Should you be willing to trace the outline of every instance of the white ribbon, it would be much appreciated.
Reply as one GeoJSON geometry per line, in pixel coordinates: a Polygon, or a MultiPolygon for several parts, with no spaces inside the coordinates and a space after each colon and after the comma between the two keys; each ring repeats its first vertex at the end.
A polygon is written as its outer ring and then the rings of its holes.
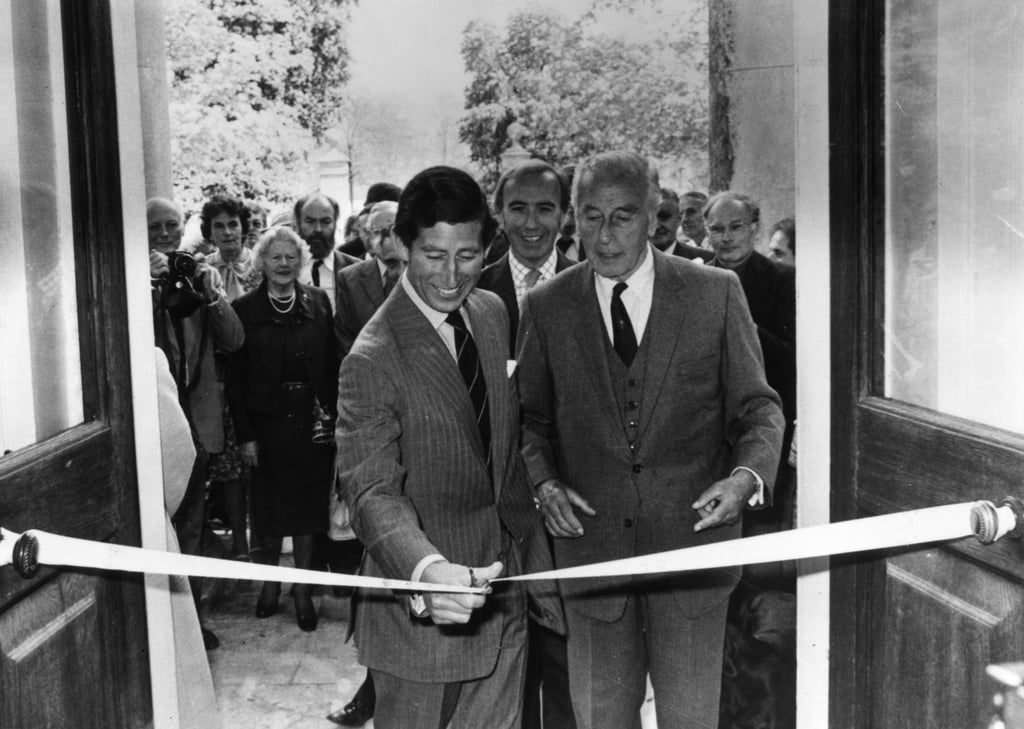
{"type": "MultiPolygon", "coordinates": [[[[699,546],[629,558],[518,576],[498,578],[492,582],[540,579],[570,579],[679,572],[802,559],[952,540],[973,535],[975,531],[972,516],[974,509],[984,502],[969,502],[847,521],[707,544],[699,546]]],[[[1011,509],[1005,506],[995,509],[998,521],[993,541],[1013,529],[1016,520],[1011,509]]]]}
{"type": "MultiPolygon", "coordinates": [[[[969,502],[822,525],[629,558],[517,576],[499,578],[491,582],[543,579],[571,579],[681,572],[760,563],[794,560],[954,540],[979,533],[977,509],[985,508],[996,517],[987,541],[1000,538],[1017,526],[1013,510],[1007,506],[995,508],[988,502],[969,502]]],[[[284,581],[307,584],[429,592],[482,594],[487,588],[438,584],[315,571],[192,556],[66,537],[32,529],[25,534],[37,537],[39,564],[129,572],[234,579],[284,581]]],[[[21,535],[0,527],[0,565],[12,562],[12,548],[21,535]]]]}

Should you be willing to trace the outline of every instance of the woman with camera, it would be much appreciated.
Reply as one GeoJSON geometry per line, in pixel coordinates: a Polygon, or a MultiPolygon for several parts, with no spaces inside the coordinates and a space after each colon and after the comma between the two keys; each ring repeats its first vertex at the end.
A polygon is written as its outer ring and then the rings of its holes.
{"type": "MultiPolygon", "coordinates": [[[[333,475],[333,427],[336,402],[338,361],[330,302],[325,292],[296,281],[310,254],[308,247],[290,228],[272,228],[263,234],[253,250],[255,266],[265,277],[259,287],[236,300],[233,305],[246,330],[246,344],[229,358],[226,383],[229,405],[244,460],[253,468],[252,511],[253,531],[263,543],[262,562],[277,565],[283,536],[292,536],[295,567],[309,569],[314,534],[326,531],[328,524],[329,492],[333,475]]],[[[293,592],[298,626],[305,631],[316,630],[317,618],[309,585],[294,585],[293,592]]],[[[257,618],[277,613],[280,583],[264,582],[256,607],[257,618]]]]}
{"type": "MultiPolygon", "coordinates": [[[[216,250],[206,257],[205,262],[219,273],[228,302],[232,302],[259,285],[263,275],[253,266],[254,257],[245,243],[252,226],[251,209],[239,199],[223,194],[215,194],[203,205],[200,215],[201,235],[215,246],[216,250]]],[[[209,466],[210,495],[220,495],[224,513],[232,534],[232,558],[248,562],[250,558],[247,534],[247,488],[250,478],[247,465],[243,462],[227,407],[224,409],[225,449],[220,453],[211,455],[209,466]]],[[[223,384],[223,360],[217,360],[219,381],[223,384]]]]}

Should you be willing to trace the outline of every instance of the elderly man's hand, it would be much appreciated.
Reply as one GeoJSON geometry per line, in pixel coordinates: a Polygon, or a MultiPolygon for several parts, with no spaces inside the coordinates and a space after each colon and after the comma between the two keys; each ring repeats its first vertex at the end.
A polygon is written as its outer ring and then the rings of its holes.
{"type": "Polygon", "coordinates": [[[169,273],[168,259],[166,255],[154,249],[149,251],[149,259],[152,279],[156,279],[169,273]]]}
{"type": "MultiPolygon", "coordinates": [[[[468,622],[473,611],[483,606],[486,599],[485,594],[453,593],[427,593],[422,595],[432,621],[436,624],[463,624],[468,622]]],[[[502,562],[495,562],[488,567],[472,568],[443,561],[430,563],[424,570],[420,581],[439,584],[483,587],[490,581],[500,576],[503,570],[502,562]]]]}
{"type": "Polygon", "coordinates": [[[584,528],[575,513],[574,506],[588,516],[595,516],[596,512],[583,497],[574,490],[555,479],[550,479],[541,483],[535,490],[538,507],[544,519],[546,528],[551,535],[556,537],[571,538],[583,536],[584,528]]]}
{"type": "Polygon", "coordinates": [[[739,519],[749,500],[757,488],[757,482],[752,474],[744,470],[739,470],[734,475],[716,482],[703,492],[692,506],[702,517],[693,528],[695,532],[725,524],[733,524],[739,519]]]}

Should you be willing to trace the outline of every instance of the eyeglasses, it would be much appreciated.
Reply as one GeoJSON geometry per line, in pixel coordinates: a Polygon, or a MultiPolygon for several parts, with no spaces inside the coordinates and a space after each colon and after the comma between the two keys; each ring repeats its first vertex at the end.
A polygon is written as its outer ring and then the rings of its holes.
{"type": "Polygon", "coordinates": [[[733,237],[740,235],[750,228],[751,224],[747,223],[736,222],[731,224],[727,227],[720,225],[707,226],[707,231],[709,236],[714,239],[719,239],[723,237],[727,231],[733,237]]]}

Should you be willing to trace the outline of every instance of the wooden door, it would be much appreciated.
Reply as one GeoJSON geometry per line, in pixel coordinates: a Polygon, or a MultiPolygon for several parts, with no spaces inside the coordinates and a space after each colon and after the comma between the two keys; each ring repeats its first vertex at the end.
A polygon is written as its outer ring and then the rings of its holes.
{"type": "MultiPolygon", "coordinates": [[[[830,89],[833,351],[832,513],[837,520],[1008,495],[1024,498],[1024,229],[1024,58],[1020,4],[1007,0],[979,4],[947,0],[891,0],[872,2],[837,0],[830,5],[830,89]]],[[[988,726],[993,688],[984,671],[989,663],[1024,660],[1024,548],[1010,538],[987,547],[973,539],[832,561],[830,723],[832,727],[961,729],[988,726]]]]}
{"type": "MultiPolygon", "coordinates": [[[[139,530],[131,420],[121,216],[110,13],[106,2],[40,1],[0,4],[0,87],[4,101],[0,116],[3,191],[0,197],[0,292],[0,525],[16,532],[34,528],[77,537],[138,545],[139,530]]],[[[152,725],[142,582],[139,578],[105,573],[46,569],[27,582],[6,566],[0,569],[0,727],[132,727],[152,725]]]]}

